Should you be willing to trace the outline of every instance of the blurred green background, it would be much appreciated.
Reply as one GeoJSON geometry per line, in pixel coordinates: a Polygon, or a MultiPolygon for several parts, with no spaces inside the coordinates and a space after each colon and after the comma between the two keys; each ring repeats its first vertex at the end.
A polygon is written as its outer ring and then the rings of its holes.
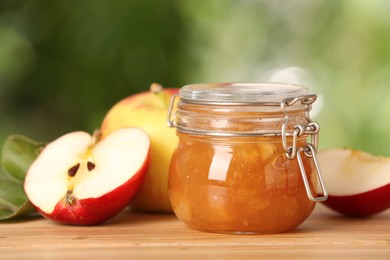
{"type": "Polygon", "coordinates": [[[203,82],[256,81],[269,80],[302,83],[312,87],[321,97],[315,108],[315,118],[321,125],[320,147],[347,147],[364,150],[379,155],[390,156],[390,1],[380,0],[165,0],[0,0],[0,142],[10,133],[20,133],[42,141],[49,141],[69,131],[78,130],[92,131],[99,126],[104,115],[113,104],[130,94],[148,89],[151,82],[158,82],[167,87],[179,87],[186,84],[203,82]]]}

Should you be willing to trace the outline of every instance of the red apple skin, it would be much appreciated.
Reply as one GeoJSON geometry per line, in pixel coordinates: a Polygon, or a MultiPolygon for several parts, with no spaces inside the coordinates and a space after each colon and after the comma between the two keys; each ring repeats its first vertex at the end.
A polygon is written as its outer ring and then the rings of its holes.
{"type": "Polygon", "coordinates": [[[148,155],[141,169],[129,180],[114,190],[100,197],[80,200],[75,199],[74,204],[72,205],[66,205],[65,200],[58,202],[54,210],[51,214],[44,212],[34,205],[34,206],[40,214],[46,218],[58,223],[72,225],[95,225],[103,223],[116,215],[125,208],[126,208],[141,186],[146,174],[150,160],[150,149],[148,155]]]}
{"type": "Polygon", "coordinates": [[[368,217],[379,213],[390,208],[390,158],[372,155],[366,152],[347,148],[328,148],[319,150],[318,155],[319,162],[321,166],[323,178],[328,191],[328,199],[322,203],[329,208],[348,217],[368,217]]]}
{"type": "Polygon", "coordinates": [[[366,192],[353,195],[337,196],[333,195],[329,195],[327,200],[322,203],[326,206],[349,217],[368,217],[381,212],[389,208],[390,208],[390,183],[386,185],[366,192]]]}

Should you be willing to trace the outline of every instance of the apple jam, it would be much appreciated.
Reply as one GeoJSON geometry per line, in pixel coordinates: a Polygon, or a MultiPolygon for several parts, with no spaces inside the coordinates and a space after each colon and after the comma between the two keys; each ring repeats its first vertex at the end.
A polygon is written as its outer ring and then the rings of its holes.
{"type": "Polygon", "coordinates": [[[301,86],[286,86],[278,84],[236,84],[191,85],[183,87],[180,91],[175,120],[170,123],[176,127],[179,143],[171,160],[168,193],[173,210],[177,217],[193,229],[204,231],[226,233],[273,233],[291,230],[298,226],[311,214],[316,202],[327,198],[317,196],[317,179],[324,191],[315,155],[315,145],[308,141],[310,135],[314,143],[318,142],[313,133],[318,133],[318,127],[313,125],[308,115],[313,95],[307,94],[307,89],[301,86]],[[290,92],[299,97],[305,97],[296,99],[290,92]]]}

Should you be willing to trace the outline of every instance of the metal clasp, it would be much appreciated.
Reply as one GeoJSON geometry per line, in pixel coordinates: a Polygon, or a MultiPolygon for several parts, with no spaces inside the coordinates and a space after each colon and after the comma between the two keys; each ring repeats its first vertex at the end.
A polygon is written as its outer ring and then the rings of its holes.
{"type": "Polygon", "coordinates": [[[175,127],[175,120],[171,118],[173,118],[173,117],[172,113],[176,98],[178,97],[178,94],[175,94],[171,97],[169,106],[168,108],[167,117],[166,121],[168,126],[172,128],[175,127]]]}
{"type": "Polygon", "coordinates": [[[313,104],[317,97],[316,95],[307,95],[298,97],[286,99],[280,103],[281,109],[285,117],[281,129],[282,143],[287,158],[291,160],[297,157],[297,159],[307,195],[310,200],[314,202],[324,201],[328,199],[328,194],[322,179],[320,166],[317,158],[316,151],[318,148],[318,142],[319,124],[311,120],[309,113],[313,104]],[[308,123],[304,125],[295,125],[292,135],[292,144],[288,146],[287,139],[287,125],[289,120],[289,116],[286,107],[296,104],[297,102],[301,102],[301,104],[306,106],[305,117],[308,123]],[[305,157],[312,158],[314,163],[317,177],[322,191],[323,196],[315,197],[312,192],[309,183],[302,159],[302,151],[305,157]],[[297,141],[298,137],[303,135],[309,135],[311,138],[310,142],[299,148],[297,146],[297,141]]]}
{"type": "Polygon", "coordinates": [[[290,98],[284,99],[280,104],[281,110],[285,117],[281,129],[282,143],[288,159],[292,159],[295,158],[297,151],[297,137],[305,134],[309,134],[312,138],[311,142],[313,143],[315,148],[317,149],[318,141],[317,135],[319,130],[319,125],[311,120],[309,113],[313,104],[317,97],[316,95],[305,95],[300,97],[290,98]],[[289,146],[287,142],[287,127],[289,120],[289,116],[288,112],[286,108],[295,105],[300,100],[301,104],[306,106],[305,118],[309,123],[306,125],[297,125],[294,127],[294,131],[292,135],[293,137],[293,143],[289,146]]]}
{"type": "Polygon", "coordinates": [[[319,202],[327,200],[328,196],[327,190],[326,189],[321,175],[321,171],[316,153],[316,151],[312,144],[308,143],[302,148],[298,148],[297,159],[305,188],[309,199],[314,202],[319,202]],[[301,152],[304,152],[304,155],[310,158],[312,158],[315,166],[317,178],[321,188],[322,192],[322,196],[317,197],[313,196],[306,173],[301,155],[301,152]]]}

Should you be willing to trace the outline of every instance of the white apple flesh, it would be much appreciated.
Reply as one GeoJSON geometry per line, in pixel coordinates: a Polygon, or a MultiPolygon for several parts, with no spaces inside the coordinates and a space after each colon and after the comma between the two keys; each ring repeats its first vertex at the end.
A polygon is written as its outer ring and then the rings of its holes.
{"type": "Polygon", "coordinates": [[[367,217],[382,212],[390,207],[390,158],[378,157],[372,155],[364,152],[347,149],[327,149],[319,151],[318,157],[322,171],[323,180],[327,186],[329,196],[327,201],[322,203],[332,209],[348,216],[357,217],[367,217]]]}
{"type": "Polygon", "coordinates": [[[107,220],[114,216],[126,207],[140,187],[146,173],[149,161],[150,140],[146,133],[138,128],[123,128],[113,132],[100,141],[96,135],[92,136],[85,132],[80,131],[67,134],[55,140],[47,145],[30,167],[26,175],[24,186],[25,191],[30,201],[42,215],[49,219],[65,224],[84,225],[91,225],[98,224],[107,220]]]}

